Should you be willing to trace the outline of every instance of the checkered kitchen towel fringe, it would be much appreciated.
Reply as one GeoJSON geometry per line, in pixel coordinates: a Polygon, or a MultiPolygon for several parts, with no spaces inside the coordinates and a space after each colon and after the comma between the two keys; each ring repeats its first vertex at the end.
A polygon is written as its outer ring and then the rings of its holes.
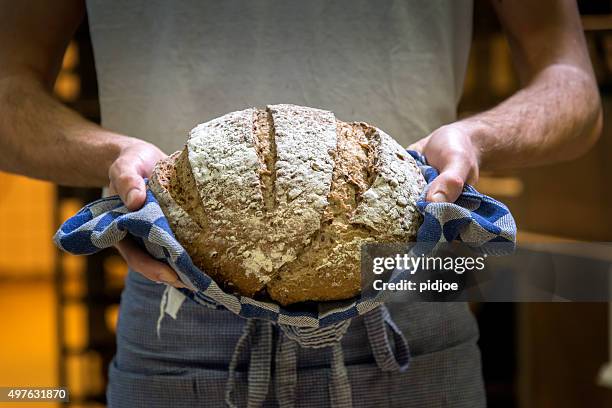
{"type": "MultiPolygon", "coordinates": [[[[340,406],[351,406],[350,384],[343,363],[340,340],[354,317],[363,315],[376,362],[381,369],[388,371],[403,371],[408,367],[409,353],[406,341],[389,316],[379,294],[365,294],[346,301],[320,303],[305,309],[286,308],[273,303],[224,292],[209,276],[194,265],[186,251],[175,238],[165,217],[152,192],[148,190],[144,206],[138,211],[130,212],[117,196],[100,199],[87,205],[63,224],[54,236],[55,245],[70,253],[88,255],[113,245],[129,235],[142,244],[152,256],[169,264],[185,284],[196,290],[167,288],[162,299],[160,322],[164,314],[163,305],[169,303],[180,304],[186,296],[205,306],[226,309],[248,320],[229,367],[230,374],[226,395],[227,404],[233,407],[234,372],[239,357],[250,343],[249,394],[249,406],[261,405],[267,394],[270,380],[269,358],[272,353],[271,326],[277,324],[282,330],[285,339],[276,344],[276,369],[284,373],[282,384],[276,384],[279,403],[283,406],[293,406],[292,397],[296,382],[295,342],[304,347],[329,347],[332,356],[329,391],[331,400],[340,406]],[[394,337],[391,341],[388,336],[389,331],[394,337]],[[392,340],[396,347],[390,346],[392,340]]],[[[425,191],[417,203],[418,210],[424,215],[424,221],[417,234],[417,242],[432,244],[460,240],[483,252],[493,254],[486,244],[505,242],[508,246],[502,246],[506,253],[514,249],[516,230],[514,219],[505,205],[476,191],[472,186],[466,186],[456,203],[433,203],[424,201],[425,191]]],[[[408,151],[417,161],[428,184],[439,174],[420,153],[408,151]]],[[[166,313],[176,318],[176,313],[166,308],[166,313]]]]}

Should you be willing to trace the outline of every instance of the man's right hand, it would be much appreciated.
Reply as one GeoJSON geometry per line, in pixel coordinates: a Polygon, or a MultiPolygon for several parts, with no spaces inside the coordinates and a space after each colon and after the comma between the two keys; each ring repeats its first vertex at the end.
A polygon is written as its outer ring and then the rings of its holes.
{"type": "MultiPolygon", "coordinates": [[[[131,211],[141,208],[146,198],[146,188],[143,177],[150,177],[156,162],[167,157],[160,149],[149,143],[133,138],[126,146],[122,148],[119,155],[109,168],[109,193],[118,194],[121,199],[131,211]]],[[[140,273],[147,278],[156,282],[162,282],[181,289],[186,287],[179,279],[175,271],[167,265],[153,258],[128,238],[114,245],[132,270],[140,273]]]]}

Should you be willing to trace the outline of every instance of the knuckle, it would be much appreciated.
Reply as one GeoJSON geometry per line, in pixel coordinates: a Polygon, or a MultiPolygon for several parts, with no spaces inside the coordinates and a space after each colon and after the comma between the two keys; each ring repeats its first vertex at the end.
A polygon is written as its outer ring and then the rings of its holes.
{"type": "Polygon", "coordinates": [[[133,174],[124,172],[114,177],[114,182],[119,185],[124,187],[133,184],[137,183],[139,181],[139,177],[133,174]]]}
{"type": "Polygon", "coordinates": [[[456,188],[458,189],[463,187],[464,183],[464,182],[463,178],[458,175],[454,174],[449,174],[445,176],[446,182],[450,187],[456,188]]]}
{"type": "Polygon", "coordinates": [[[110,166],[108,172],[108,176],[110,180],[114,179],[119,173],[120,175],[119,166],[115,160],[110,166]]]}
{"type": "Polygon", "coordinates": [[[472,163],[472,155],[470,151],[464,146],[460,144],[454,144],[452,143],[448,145],[449,152],[448,153],[450,159],[456,161],[472,163]]]}
{"type": "Polygon", "coordinates": [[[156,270],[151,271],[151,275],[153,276],[154,280],[159,281],[159,282],[167,280],[167,277],[161,268],[154,269],[156,270]]]}
{"type": "Polygon", "coordinates": [[[165,265],[161,264],[159,266],[155,268],[155,276],[157,281],[165,282],[168,283],[172,283],[178,280],[178,278],[174,272],[174,271],[169,270],[165,265]]]}

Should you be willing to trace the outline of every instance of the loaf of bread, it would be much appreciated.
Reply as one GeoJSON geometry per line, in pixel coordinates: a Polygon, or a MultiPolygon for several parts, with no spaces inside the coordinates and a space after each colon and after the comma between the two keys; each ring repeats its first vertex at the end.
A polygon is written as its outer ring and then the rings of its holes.
{"type": "Polygon", "coordinates": [[[332,112],[293,105],[271,105],[261,109],[254,108],[231,113],[197,126],[191,132],[185,148],[157,164],[149,184],[179,241],[190,255],[194,263],[227,290],[251,297],[266,296],[283,305],[310,300],[315,301],[338,300],[353,297],[360,291],[360,246],[369,242],[402,242],[414,239],[422,219],[414,204],[425,185],[424,178],[412,157],[396,142],[381,130],[362,122],[348,123],[337,120],[332,112]]]}

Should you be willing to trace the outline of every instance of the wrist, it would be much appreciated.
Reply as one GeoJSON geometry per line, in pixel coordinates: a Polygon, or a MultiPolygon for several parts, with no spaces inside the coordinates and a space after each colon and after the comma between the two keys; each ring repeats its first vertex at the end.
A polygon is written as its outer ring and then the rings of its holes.
{"type": "Polygon", "coordinates": [[[455,123],[460,129],[462,134],[466,136],[467,141],[466,145],[467,145],[477,164],[480,168],[486,161],[486,154],[487,150],[486,148],[489,137],[493,132],[491,125],[485,120],[477,116],[470,117],[455,123]]]}
{"type": "MultiPolygon", "coordinates": [[[[106,131],[103,131],[103,135],[95,135],[100,138],[102,145],[99,150],[106,153],[104,156],[104,168],[108,171],[113,164],[115,162],[130,148],[142,142],[138,139],[127,136],[106,131]]],[[[108,178],[105,183],[106,185],[108,182],[108,178]]]]}

